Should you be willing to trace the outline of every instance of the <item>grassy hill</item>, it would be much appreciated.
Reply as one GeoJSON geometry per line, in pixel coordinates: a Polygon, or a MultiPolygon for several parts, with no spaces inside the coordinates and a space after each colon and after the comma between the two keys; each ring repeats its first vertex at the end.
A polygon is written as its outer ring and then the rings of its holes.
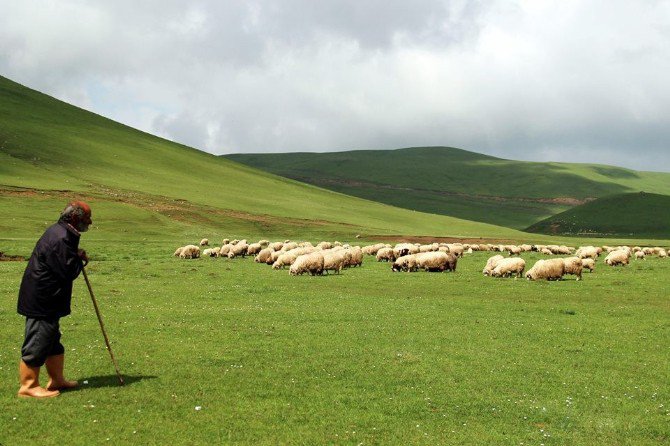
{"type": "Polygon", "coordinates": [[[624,237],[633,235],[654,238],[670,238],[670,196],[646,193],[629,193],[604,197],[558,214],[530,226],[526,231],[549,234],[572,235],[618,236],[624,237]]]}
{"type": "Polygon", "coordinates": [[[382,234],[514,238],[526,236],[508,229],[446,217],[413,212],[344,195],[277,176],[144,133],[68,104],[0,77],[0,211],[13,217],[0,221],[0,229],[6,237],[34,236],[36,227],[54,220],[66,200],[78,197],[90,200],[98,217],[98,236],[111,237],[181,238],[212,234],[250,236],[304,237],[325,234],[338,238],[382,234]]]}
{"type": "Polygon", "coordinates": [[[280,175],[340,192],[409,209],[452,216],[520,229],[545,218],[596,198],[618,193],[644,191],[670,195],[670,173],[642,172],[611,166],[587,164],[525,162],[506,160],[449,147],[418,147],[394,150],[362,150],[328,153],[232,154],[226,158],[280,175]]]}

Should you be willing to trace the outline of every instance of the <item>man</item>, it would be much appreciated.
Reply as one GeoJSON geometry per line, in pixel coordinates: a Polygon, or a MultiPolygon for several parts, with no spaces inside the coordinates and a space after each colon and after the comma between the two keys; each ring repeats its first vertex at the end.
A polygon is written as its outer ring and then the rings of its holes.
{"type": "Polygon", "coordinates": [[[77,381],[70,381],[64,378],[64,348],[60,341],[59,319],[70,314],[72,284],[88,261],[86,253],[78,247],[81,232],[87,231],[91,222],[91,208],[83,201],[75,201],[68,204],[62,212],[57,223],[48,228],[38,241],[30,258],[21,283],[17,307],[18,313],[26,317],[25,336],[21,352],[19,396],[39,398],[59,396],[59,390],[74,388],[78,385],[77,381]],[[46,388],[40,386],[39,379],[40,367],[45,364],[50,378],[46,388]]]}

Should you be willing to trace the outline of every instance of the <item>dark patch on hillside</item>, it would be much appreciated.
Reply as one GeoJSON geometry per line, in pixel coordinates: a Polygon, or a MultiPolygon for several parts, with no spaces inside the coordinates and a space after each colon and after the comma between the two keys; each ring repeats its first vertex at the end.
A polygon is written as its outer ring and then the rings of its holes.
{"type": "Polygon", "coordinates": [[[629,179],[640,178],[640,176],[633,171],[621,168],[600,166],[593,167],[592,169],[597,173],[610,178],[619,179],[629,179]]]}
{"type": "Polygon", "coordinates": [[[556,235],[579,236],[641,238],[670,238],[670,196],[640,192],[639,193],[619,194],[601,198],[583,205],[575,207],[536,223],[525,229],[528,232],[556,235]]]}

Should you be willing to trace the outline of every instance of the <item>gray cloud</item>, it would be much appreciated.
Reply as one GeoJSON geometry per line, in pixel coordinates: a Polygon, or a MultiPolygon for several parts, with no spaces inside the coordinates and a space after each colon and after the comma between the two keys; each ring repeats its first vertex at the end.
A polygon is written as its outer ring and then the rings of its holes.
{"type": "Polygon", "coordinates": [[[434,145],[450,145],[512,159],[596,162],[647,170],[670,170],[670,86],[665,79],[670,68],[670,2],[585,1],[579,2],[485,2],[433,0],[308,1],[304,0],[204,1],[88,2],[72,0],[54,3],[0,0],[0,73],[32,87],[136,127],[214,153],[284,151],[318,151],[434,145]]]}

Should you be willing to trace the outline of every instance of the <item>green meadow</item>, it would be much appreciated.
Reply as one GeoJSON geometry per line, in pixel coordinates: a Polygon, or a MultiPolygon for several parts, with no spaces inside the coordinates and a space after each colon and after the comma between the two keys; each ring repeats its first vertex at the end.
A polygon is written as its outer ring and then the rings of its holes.
{"type": "MultiPolygon", "coordinates": [[[[293,277],[247,258],[181,260],[172,256],[176,247],[208,237],[216,246],[222,238],[324,240],[364,245],[376,241],[467,239],[471,241],[668,246],[669,240],[650,234],[630,239],[618,234],[600,239],[532,234],[504,227],[394,207],[289,180],[134,130],[0,78],[0,252],[15,261],[0,261],[0,445],[183,444],[504,444],[569,445],[666,444],[670,439],[670,303],[670,260],[651,257],[622,268],[607,268],[600,259],[594,273],[584,273],[584,281],[537,282],[482,277],[488,253],[475,253],[460,259],[456,273],[392,273],[389,265],[366,256],[363,266],[338,275],[293,277]],[[119,387],[83,278],[75,282],[72,315],[61,320],[68,376],[80,381],[81,387],[44,402],[16,398],[24,319],[16,314],[16,297],[26,261],[39,237],[70,199],[86,199],[93,208],[93,224],[80,243],[92,258],[87,270],[126,384],[119,387]]],[[[531,253],[522,255],[529,268],[540,255],[531,253]]]]}
{"type": "MultiPolygon", "coordinates": [[[[170,256],[174,245],[159,241],[103,241],[85,233],[81,244],[93,254],[88,270],[126,386],[119,386],[82,278],[75,282],[72,315],[61,320],[69,376],[82,382],[81,388],[47,401],[22,400],[15,396],[23,321],[15,312],[16,293],[25,262],[2,262],[0,285],[0,444],[362,444],[665,444],[670,438],[670,371],[668,365],[670,261],[653,257],[622,268],[605,267],[601,258],[594,273],[585,273],[583,281],[539,282],[484,277],[480,272],[489,254],[479,252],[460,259],[456,273],[392,273],[388,264],[366,257],[361,268],[346,270],[340,275],[294,277],[248,258],[181,260],[170,256]]],[[[31,244],[26,240],[16,243],[21,252],[31,244]]],[[[539,254],[523,255],[530,265],[539,254]]]]}

